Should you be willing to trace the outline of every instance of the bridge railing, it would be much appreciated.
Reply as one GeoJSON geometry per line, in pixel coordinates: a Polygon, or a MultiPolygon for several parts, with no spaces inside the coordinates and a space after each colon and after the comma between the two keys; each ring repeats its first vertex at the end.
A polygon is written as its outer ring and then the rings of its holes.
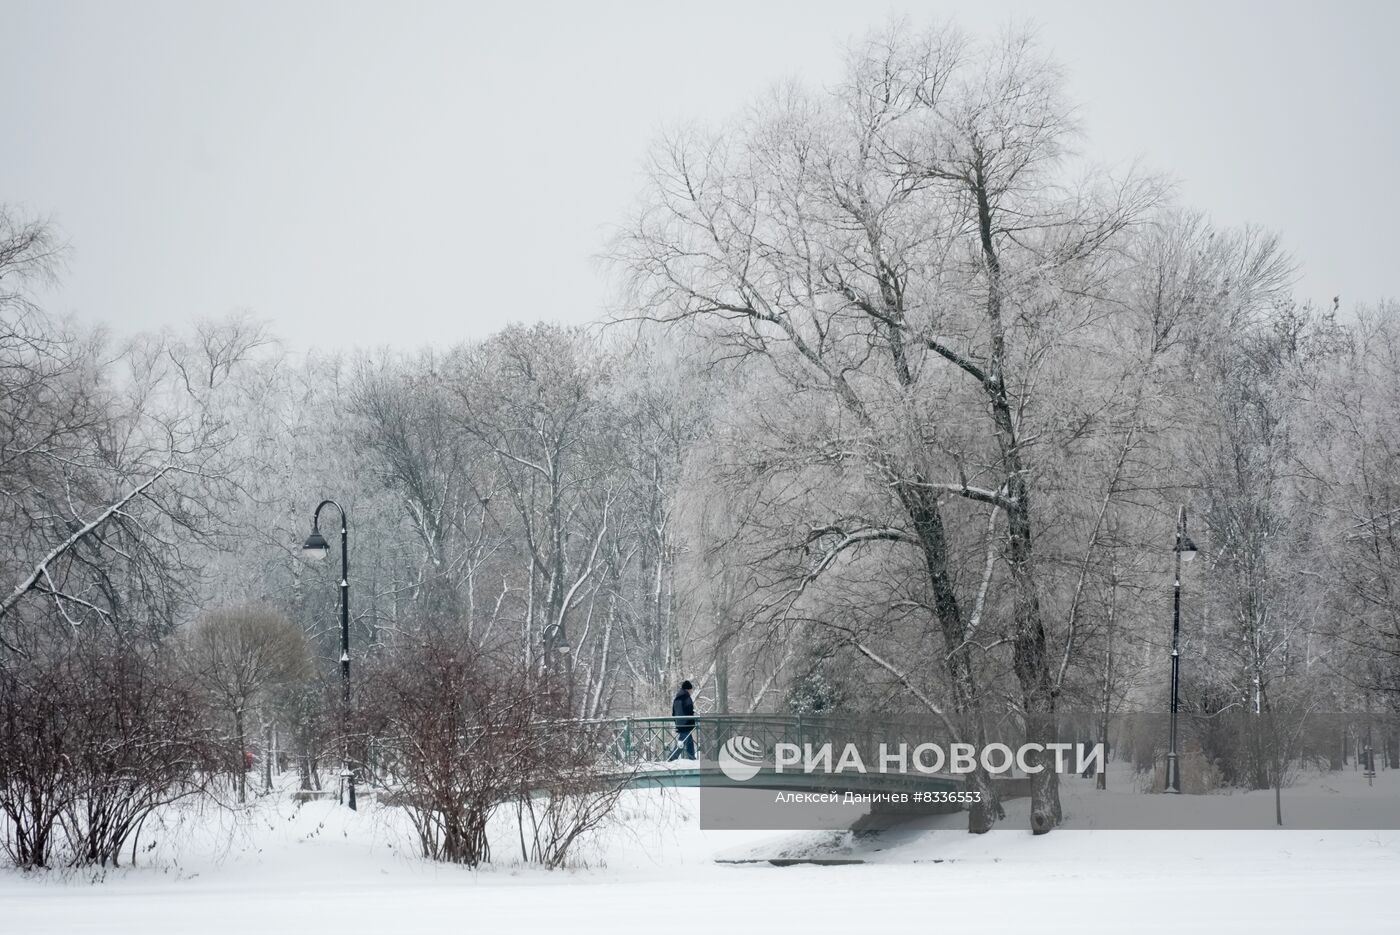
{"type": "MultiPolygon", "coordinates": [[[[695,715],[692,736],[698,757],[714,758],[722,746],[734,736],[743,736],[758,742],[762,750],[771,751],[779,742],[817,747],[830,743],[838,755],[847,744],[853,745],[868,764],[877,761],[879,743],[899,738],[900,730],[891,730],[892,725],[853,720],[773,714],[702,715],[695,715]]],[[[623,767],[662,763],[685,756],[684,744],[676,727],[676,717],[628,717],[588,723],[602,727],[601,736],[606,738],[604,758],[623,767]]],[[[930,725],[920,723],[918,734],[922,740],[937,739],[929,735],[930,725]]]]}
{"type": "MultiPolygon", "coordinates": [[[[681,732],[677,730],[675,717],[631,717],[602,722],[611,730],[604,734],[611,737],[605,754],[619,764],[629,766],[663,762],[684,757],[687,753],[681,732]]],[[[692,719],[695,725],[690,734],[697,756],[713,758],[724,743],[735,734],[749,736],[768,747],[779,740],[787,740],[796,733],[790,719],[782,716],[752,716],[696,715],[692,719]]]]}

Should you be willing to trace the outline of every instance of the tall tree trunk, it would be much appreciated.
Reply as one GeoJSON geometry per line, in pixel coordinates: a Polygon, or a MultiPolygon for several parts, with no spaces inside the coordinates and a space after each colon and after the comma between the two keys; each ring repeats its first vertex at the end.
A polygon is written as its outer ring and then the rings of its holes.
{"type": "MultiPolygon", "coordinates": [[[[1111,706],[1112,670],[1113,657],[1112,652],[1113,629],[1115,620],[1116,600],[1111,596],[1109,601],[1106,624],[1105,647],[1102,673],[1098,741],[1104,753],[1097,772],[1095,785],[1097,790],[1106,790],[1106,775],[1110,710],[1111,706]]],[[[1116,574],[1111,586],[1116,590],[1116,574]]]]}
{"type": "MultiPolygon", "coordinates": [[[[946,537],[943,522],[935,496],[920,478],[897,484],[897,490],[920,541],[933,596],[936,619],[949,652],[946,665],[959,726],[965,734],[955,740],[978,743],[984,740],[976,680],[967,639],[966,623],[948,570],[946,537]]],[[[978,834],[987,832],[1004,813],[989,776],[979,767],[968,779],[979,800],[969,805],[968,832],[978,834]]]]}
{"type": "MultiPolygon", "coordinates": [[[[1054,696],[1032,554],[1033,530],[1031,497],[1011,402],[1007,389],[1007,353],[1002,315],[1003,297],[1002,271],[995,243],[991,202],[987,183],[979,163],[973,187],[977,203],[980,245],[987,279],[986,313],[990,342],[989,365],[982,382],[990,403],[1003,470],[1008,534],[1007,561],[1012,578],[1014,601],[1013,666],[1021,691],[1028,739],[1044,744],[1057,741],[1054,696]]],[[[1028,765],[1042,767],[1031,775],[1032,806],[1030,823],[1035,834],[1047,833],[1060,823],[1062,816],[1058,792],[1058,775],[1051,766],[1053,757],[1027,756],[1028,765]]]]}

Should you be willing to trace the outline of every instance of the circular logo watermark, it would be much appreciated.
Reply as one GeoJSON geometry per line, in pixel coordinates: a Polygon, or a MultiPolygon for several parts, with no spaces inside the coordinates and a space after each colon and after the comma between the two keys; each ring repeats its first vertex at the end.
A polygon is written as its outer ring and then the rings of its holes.
{"type": "Polygon", "coordinates": [[[763,748],[759,742],[747,736],[734,735],[722,747],[718,756],[718,763],[722,772],[730,779],[739,782],[748,781],[759,773],[763,762],[763,748]]]}

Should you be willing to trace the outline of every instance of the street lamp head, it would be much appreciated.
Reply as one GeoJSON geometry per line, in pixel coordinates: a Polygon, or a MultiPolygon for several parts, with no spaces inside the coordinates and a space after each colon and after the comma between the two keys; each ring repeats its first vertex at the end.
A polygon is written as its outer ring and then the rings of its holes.
{"type": "Polygon", "coordinates": [[[1197,553],[1197,547],[1191,539],[1183,534],[1180,539],[1178,549],[1181,555],[1182,559],[1189,562],[1195,558],[1197,553]]]}
{"type": "Polygon", "coordinates": [[[317,527],[313,529],[303,546],[303,557],[311,561],[321,561],[329,554],[329,546],[326,540],[317,527]]]}

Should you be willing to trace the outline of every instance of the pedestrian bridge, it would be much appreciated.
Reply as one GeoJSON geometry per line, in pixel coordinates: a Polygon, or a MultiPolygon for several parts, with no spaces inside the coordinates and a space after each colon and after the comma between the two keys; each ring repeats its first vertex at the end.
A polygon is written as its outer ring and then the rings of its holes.
{"type": "MultiPolygon", "coordinates": [[[[580,723],[595,731],[605,751],[599,768],[600,778],[638,788],[727,787],[799,792],[879,793],[888,792],[957,792],[965,789],[963,777],[946,772],[880,771],[879,745],[901,741],[946,743],[948,739],[930,735],[928,724],[863,722],[792,715],[696,715],[693,735],[698,759],[682,759],[684,751],[677,736],[674,717],[645,717],[580,723]],[[798,748],[832,746],[835,759],[848,744],[856,748],[867,771],[818,769],[809,772],[800,765],[778,769],[772,753],[779,743],[795,744],[798,748]],[[720,753],[731,740],[762,754],[748,761],[752,775],[736,780],[719,766],[720,753]]],[[[1014,780],[996,783],[1003,797],[1017,794],[1014,780]]]]}

